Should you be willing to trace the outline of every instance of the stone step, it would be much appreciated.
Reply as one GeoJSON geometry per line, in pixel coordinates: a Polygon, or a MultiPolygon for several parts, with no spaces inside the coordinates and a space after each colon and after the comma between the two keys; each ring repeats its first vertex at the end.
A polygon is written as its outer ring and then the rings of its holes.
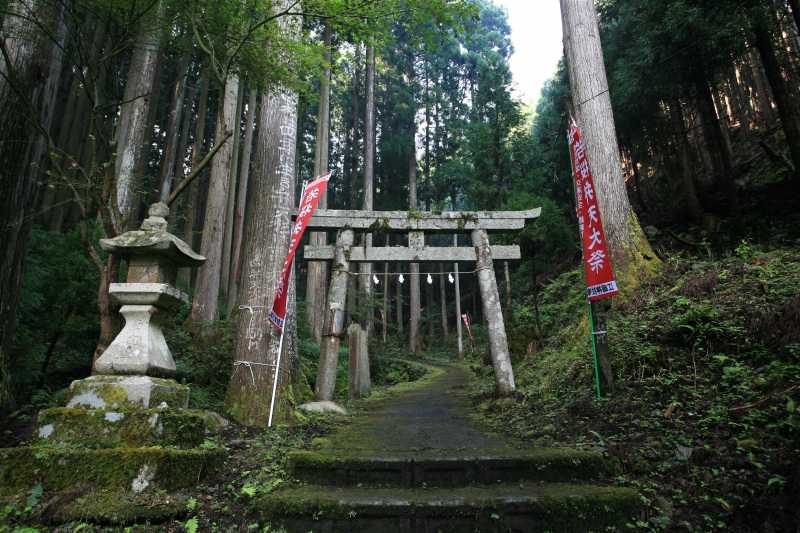
{"type": "Polygon", "coordinates": [[[448,451],[447,455],[416,453],[381,455],[355,455],[323,453],[311,451],[292,452],[287,458],[287,470],[294,479],[318,485],[409,488],[464,487],[474,484],[514,483],[521,481],[543,481],[596,480],[608,474],[608,464],[601,453],[564,449],[534,449],[530,450],[466,451],[448,451]]]}
{"type": "Polygon", "coordinates": [[[280,489],[260,498],[253,507],[262,509],[262,518],[273,526],[282,526],[290,533],[420,533],[529,532],[540,531],[565,532],[605,531],[612,528],[622,529],[637,517],[640,501],[638,494],[630,489],[586,484],[546,483],[524,483],[441,489],[351,488],[311,485],[280,489]]]}

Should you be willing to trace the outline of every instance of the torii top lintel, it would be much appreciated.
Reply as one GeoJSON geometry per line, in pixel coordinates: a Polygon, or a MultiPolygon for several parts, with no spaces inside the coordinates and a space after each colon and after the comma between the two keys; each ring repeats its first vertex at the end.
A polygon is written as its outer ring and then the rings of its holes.
{"type": "Polygon", "coordinates": [[[421,231],[427,233],[456,233],[481,229],[490,233],[507,232],[515,232],[524,228],[526,222],[540,217],[541,207],[524,211],[460,211],[452,212],[382,211],[332,210],[317,210],[307,224],[307,229],[316,230],[330,230],[347,228],[357,231],[377,233],[404,233],[414,231],[421,231]]]}

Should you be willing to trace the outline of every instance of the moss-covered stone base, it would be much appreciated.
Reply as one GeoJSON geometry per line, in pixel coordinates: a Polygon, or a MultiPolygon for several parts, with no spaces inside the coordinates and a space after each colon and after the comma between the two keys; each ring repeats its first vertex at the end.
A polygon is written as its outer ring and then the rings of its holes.
{"type": "Polygon", "coordinates": [[[125,410],[146,409],[162,407],[179,408],[184,408],[188,407],[189,387],[178,384],[175,380],[148,376],[123,376],[97,375],[85,379],[74,381],[70,386],[67,398],[67,407],[95,409],[125,410]]]}
{"type": "Polygon", "coordinates": [[[67,444],[95,449],[104,448],[172,446],[184,449],[197,447],[203,443],[205,436],[205,417],[203,412],[197,411],[167,409],[125,410],[113,411],[72,408],[54,408],[40,411],[36,431],[32,434],[33,443],[39,445],[63,445],[67,444]]]}
{"type": "MultiPolygon", "coordinates": [[[[124,489],[97,489],[90,484],[80,486],[68,491],[44,491],[35,507],[27,509],[26,500],[28,496],[24,494],[4,498],[0,497],[0,506],[20,510],[24,509],[25,522],[39,525],[56,526],[61,525],[58,531],[78,531],[81,524],[91,523],[93,527],[83,529],[87,531],[96,531],[95,526],[104,525],[138,525],[144,528],[134,528],[134,531],[165,531],[159,524],[184,516],[188,513],[189,504],[187,497],[160,492],[144,492],[140,494],[134,494],[124,489]]],[[[30,531],[49,531],[48,526],[30,531]]]]}
{"type": "Polygon", "coordinates": [[[98,489],[124,489],[136,494],[159,489],[170,491],[190,486],[211,473],[221,468],[227,456],[225,448],[185,450],[158,448],[123,448],[90,450],[73,448],[41,447],[0,448],[0,494],[5,494],[28,491],[38,483],[44,490],[69,491],[86,484],[91,484],[98,489]]]}

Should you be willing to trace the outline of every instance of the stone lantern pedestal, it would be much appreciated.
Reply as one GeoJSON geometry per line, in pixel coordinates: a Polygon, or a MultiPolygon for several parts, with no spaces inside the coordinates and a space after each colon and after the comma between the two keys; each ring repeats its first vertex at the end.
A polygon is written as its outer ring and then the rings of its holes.
{"type": "Polygon", "coordinates": [[[98,374],[109,375],[132,375],[170,376],[174,374],[176,367],[161,330],[161,320],[167,316],[169,310],[179,307],[189,300],[186,295],[167,283],[119,283],[110,285],[110,294],[122,304],[120,311],[125,320],[125,327],[96,362],[95,369],[98,374]]]}

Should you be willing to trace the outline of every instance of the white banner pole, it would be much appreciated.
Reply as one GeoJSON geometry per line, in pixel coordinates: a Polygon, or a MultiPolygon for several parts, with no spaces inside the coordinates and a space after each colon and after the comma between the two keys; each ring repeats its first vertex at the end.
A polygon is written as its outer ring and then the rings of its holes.
{"type": "MultiPolygon", "coordinates": [[[[286,321],[288,320],[288,312],[284,318],[285,318],[280,337],[275,369],[273,386],[270,409],[268,423],[268,429],[272,426],[275,402],[276,400],[277,390],[282,354],[282,350],[286,325],[286,321]]],[[[294,258],[292,258],[292,264],[290,268],[290,274],[289,278],[291,286],[287,287],[287,291],[290,291],[294,280],[294,274],[293,270],[294,266],[294,258]]],[[[306,187],[308,183],[306,180],[303,184],[300,200],[301,204],[305,195],[306,187]]]]}

